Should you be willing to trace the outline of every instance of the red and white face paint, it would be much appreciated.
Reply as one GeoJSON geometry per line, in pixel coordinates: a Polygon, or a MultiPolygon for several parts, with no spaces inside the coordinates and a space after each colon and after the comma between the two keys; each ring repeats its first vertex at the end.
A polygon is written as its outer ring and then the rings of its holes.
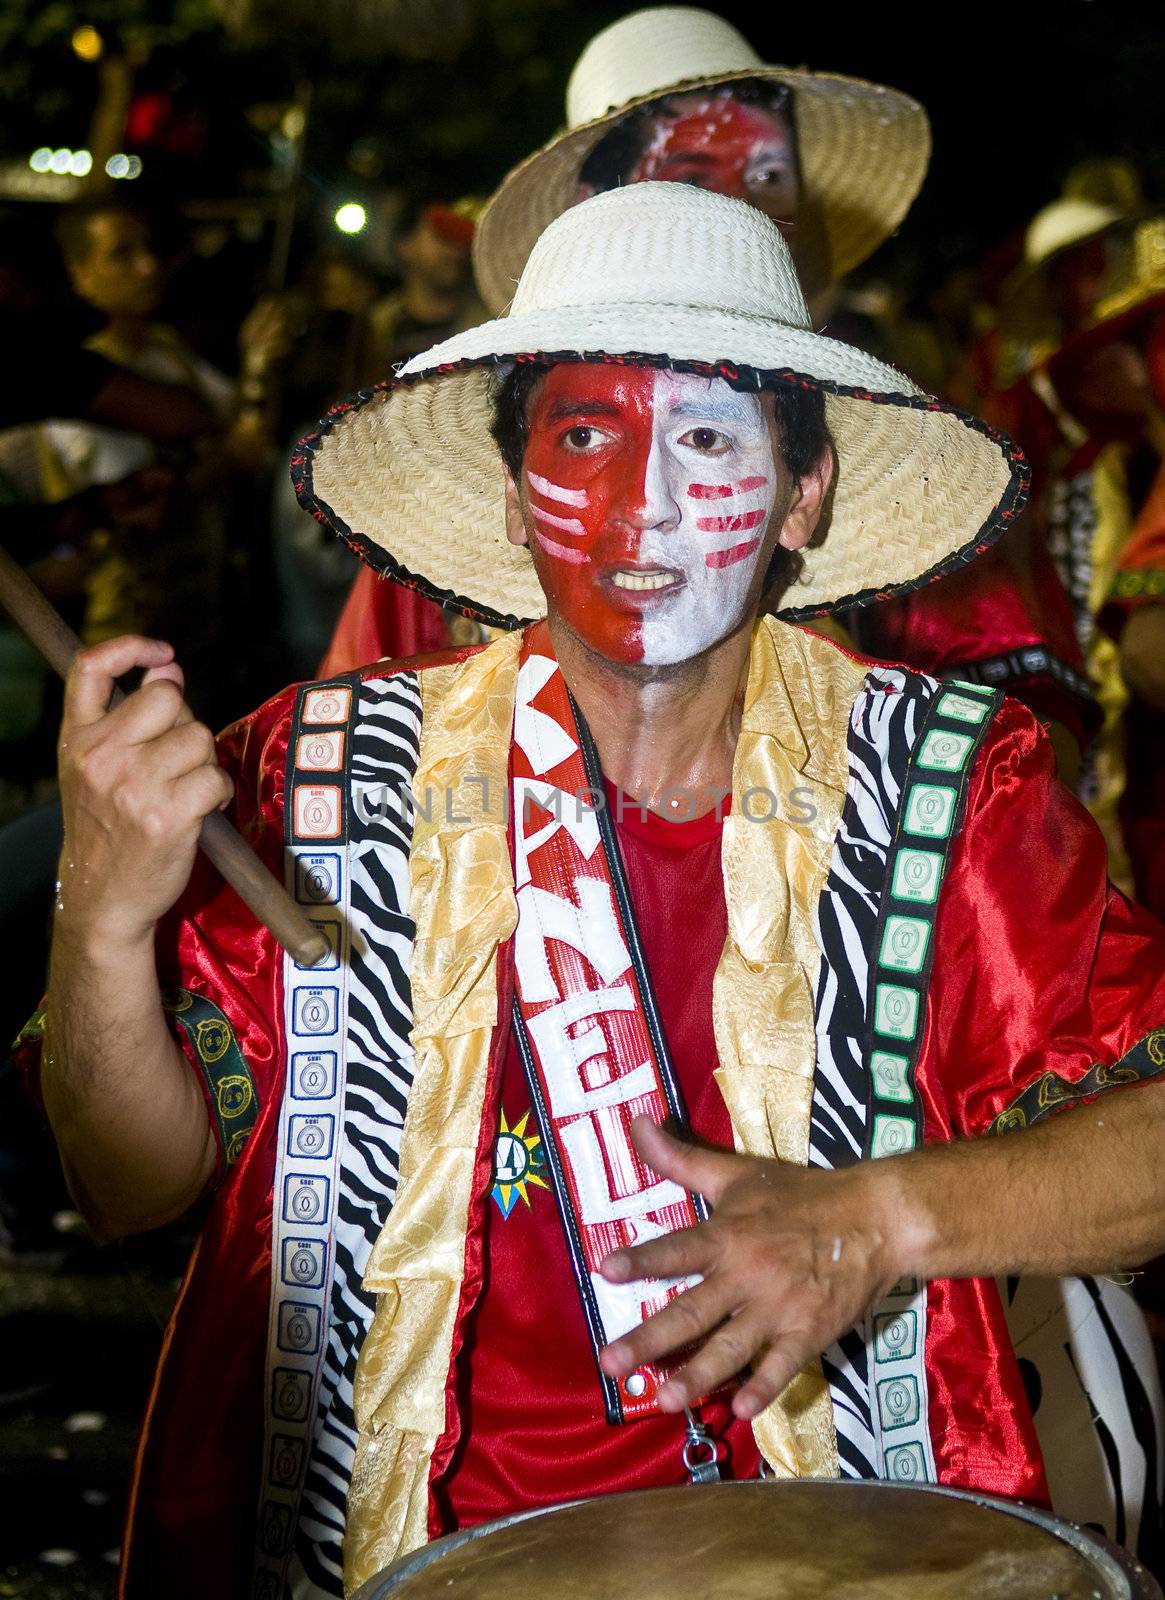
{"type": "Polygon", "coordinates": [[[769,426],[758,395],[738,392],[723,380],[643,367],[579,363],[553,365],[532,400],[523,475],[526,524],[550,606],[577,635],[608,659],[666,666],[694,657],[734,630],[745,616],[778,486],[769,426]]]}
{"type": "Polygon", "coordinates": [[[668,108],[654,113],[646,149],[626,176],[629,183],[651,180],[687,183],[751,203],[779,222],[793,223],[799,199],[798,171],[790,128],[781,114],[752,103],[741,103],[726,89],[716,92],[695,92],[669,99],[668,108]]]}

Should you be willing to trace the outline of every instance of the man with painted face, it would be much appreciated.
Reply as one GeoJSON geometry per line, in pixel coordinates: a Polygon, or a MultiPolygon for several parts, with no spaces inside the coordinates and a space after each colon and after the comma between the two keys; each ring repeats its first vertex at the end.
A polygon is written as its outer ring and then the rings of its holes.
{"type": "MultiPolygon", "coordinates": [[[[1086,1385],[1100,1423],[1059,1441],[1040,1429],[1049,1408],[1027,1395],[996,1283],[964,1274],[1108,1265],[1160,1236],[1160,1207],[1122,1224],[1110,1165],[1065,1228],[1081,1179],[1052,1128],[1021,1136],[1023,1187],[1010,1189],[1008,1143],[974,1138],[1162,1071],[1165,933],[1107,886],[1100,837],[1054,778],[1048,742],[1027,710],[991,691],[863,661],[789,622],[927,583],[986,548],[1023,504],[1025,465],[1010,441],[923,395],[872,357],[814,334],[781,232],[751,206],[683,186],[647,182],[595,197],[556,220],[532,254],[508,316],[450,339],[405,366],[396,384],[336,408],[293,460],[300,499],[379,569],[506,631],[489,647],[354,672],[282,693],[218,740],[189,720],[169,647],[129,638],[84,653],[71,677],[61,748],[66,831],[41,1085],[75,1194],[103,1232],[145,1229],[203,1203],[206,1219],[154,1386],[133,1492],[124,1594],[340,1595],[437,1533],[536,1505],[706,1476],[882,1476],[1043,1500],[1148,1543],[1159,1493],[1151,1354],[1126,1292],[1080,1279],[1082,1332],[1047,1382],[1086,1385]],[[238,824],[329,935],[330,956],[308,971],[285,955],[193,854],[200,817],[229,798],[238,824]],[[1080,1504],[1071,1467],[1102,1433],[1121,1486],[1080,1504]],[[146,667],[143,688],[106,713],[113,678],[146,667]]],[[[1154,1087],[1101,1099],[1124,1131],[1123,1103],[1161,1099],[1154,1087]]]]}
{"type": "MultiPolygon", "coordinates": [[[[636,11],[600,31],[581,54],[566,90],[567,128],[506,177],[483,217],[474,244],[475,271],[484,300],[497,313],[507,305],[533,243],[553,217],[590,195],[644,180],[683,182],[749,202],[783,228],[810,301],[868,257],[900,225],[925,175],[931,144],[924,108],[899,91],[835,74],[771,66],[723,18],[697,8],[665,6],[636,11]]],[[[1048,723],[1066,772],[1078,763],[1080,746],[1099,723],[1073,626],[1072,606],[1042,546],[1022,527],[987,558],[939,585],[849,616],[863,648],[884,659],[905,661],[941,676],[970,677],[1016,694],[1048,723]]],[[[405,619],[416,604],[366,571],[357,578],[323,670],[355,667],[375,655],[400,655],[405,619]]]]}

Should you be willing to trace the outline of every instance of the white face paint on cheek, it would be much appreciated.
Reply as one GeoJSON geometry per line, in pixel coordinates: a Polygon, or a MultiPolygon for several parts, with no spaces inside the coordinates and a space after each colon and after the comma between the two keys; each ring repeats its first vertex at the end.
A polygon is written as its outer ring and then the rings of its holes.
{"type": "Polygon", "coordinates": [[[639,542],[639,562],[683,571],[684,586],[643,614],[643,660],[650,665],[667,665],[690,659],[733,631],[743,618],[776,494],[777,476],[770,434],[759,396],[739,393],[722,380],[664,371],[657,372],[653,396],[654,424],[646,484],[649,503],[676,508],[670,523],[660,516],[639,542]],[[723,454],[705,454],[678,441],[701,426],[725,434],[733,443],[723,454]]]}

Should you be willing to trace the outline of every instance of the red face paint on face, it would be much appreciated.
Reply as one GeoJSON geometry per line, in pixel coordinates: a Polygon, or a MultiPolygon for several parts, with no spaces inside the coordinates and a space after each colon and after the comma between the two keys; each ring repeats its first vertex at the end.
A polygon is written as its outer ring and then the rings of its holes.
{"type": "Polygon", "coordinates": [[[550,606],[575,633],[611,660],[665,664],[693,656],[735,626],[750,591],[776,489],[771,439],[758,396],[738,394],[722,380],[631,366],[563,364],[551,368],[532,400],[522,486],[527,530],[550,606]]]}
{"type": "Polygon", "coordinates": [[[610,659],[629,661],[642,660],[641,616],[638,606],[612,587],[609,576],[618,566],[635,567],[645,513],[644,493],[653,429],[653,371],[642,368],[563,363],[551,368],[532,401],[524,469],[528,514],[536,542],[551,560],[539,566],[548,597],[572,629],[610,659]]]}
{"type": "Polygon", "coordinates": [[[668,110],[658,112],[649,124],[651,135],[647,150],[627,175],[630,182],[653,180],[687,183],[751,203],[778,221],[792,223],[797,209],[798,181],[790,131],[781,114],[737,101],[727,89],[718,94],[694,93],[673,99],[668,110]]]}

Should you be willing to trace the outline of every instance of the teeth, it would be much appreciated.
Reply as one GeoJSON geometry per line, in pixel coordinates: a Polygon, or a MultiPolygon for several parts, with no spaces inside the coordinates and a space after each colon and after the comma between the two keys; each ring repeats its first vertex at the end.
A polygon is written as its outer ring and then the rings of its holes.
{"type": "Polygon", "coordinates": [[[624,571],[616,571],[612,579],[614,584],[625,589],[638,591],[655,590],[670,586],[676,581],[674,574],[660,571],[643,573],[635,573],[624,571]]]}

